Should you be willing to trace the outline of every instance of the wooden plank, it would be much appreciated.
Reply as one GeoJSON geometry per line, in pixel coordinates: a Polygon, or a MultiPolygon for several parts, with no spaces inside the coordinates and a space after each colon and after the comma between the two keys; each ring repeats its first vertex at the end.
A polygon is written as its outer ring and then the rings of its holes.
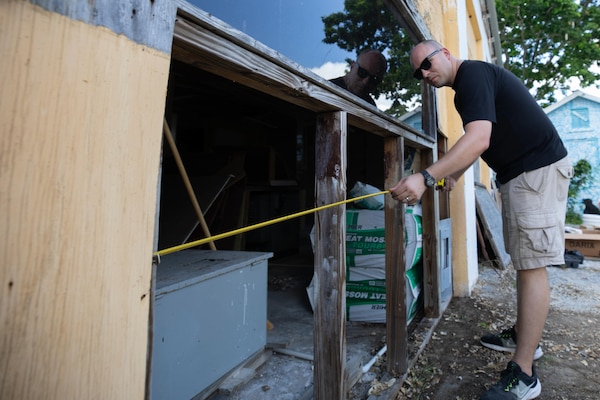
{"type": "Polygon", "coordinates": [[[565,233],[565,249],[570,250],[576,250],[580,252],[585,258],[598,259],[600,256],[600,234],[596,233],[581,233],[583,234],[565,233]]]}
{"type": "MultiPolygon", "coordinates": [[[[439,210],[437,198],[439,194],[432,189],[430,189],[422,196],[422,215],[423,275],[424,313],[427,317],[432,318],[440,316],[442,311],[440,285],[441,285],[440,272],[440,261],[438,236],[439,228],[439,221],[437,217],[439,210]]],[[[431,152],[426,153],[424,159],[431,159],[431,152]]]]}
{"type": "MultiPolygon", "coordinates": [[[[445,219],[450,218],[450,204],[449,200],[450,196],[450,192],[442,191],[438,191],[439,202],[440,212],[439,217],[440,221],[445,219]]],[[[437,150],[437,160],[444,156],[447,152],[447,145],[448,139],[438,128],[437,143],[438,143],[437,150]]]]}
{"type": "Polygon", "coordinates": [[[0,243],[0,280],[5,287],[0,292],[0,399],[144,399],[148,348],[153,242],[157,199],[156,195],[162,138],[161,129],[170,62],[169,55],[136,43],[107,29],[77,21],[23,1],[1,1],[0,6],[0,47],[4,56],[0,62],[0,151],[3,162],[0,183],[0,220],[2,224],[0,243]]]}
{"type": "Polygon", "coordinates": [[[385,4],[388,8],[396,17],[411,39],[416,43],[420,42],[427,39],[432,39],[432,36],[422,17],[417,9],[414,0],[384,0],[385,4]]]}
{"type": "MultiPolygon", "coordinates": [[[[346,205],[319,211],[315,216],[315,239],[314,256],[315,260],[314,289],[314,396],[315,400],[342,400],[346,398],[345,387],[346,339],[345,281],[346,277],[345,255],[346,251],[345,238],[346,229],[345,218],[346,205]]],[[[347,132],[346,113],[341,111],[319,115],[317,119],[315,170],[316,207],[346,199],[346,150],[347,132]]]]}
{"type": "MultiPolygon", "coordinates": [[[[169,126],[165,117],[163,124],[163,130],[166,138],[169,145],[182,179],[195,212],[204,234],[207,238],[211,236],[211,234],[204,218],[204,215],[201,208],[184,165],[169,126]]],[[[211,250],[216,250],[215,242],[209,242],[209,246],[211,250]]]]}
{"type": "Polygon", "coordinates": [[[503,269],[507,268],[511,263],[511,256],[506,252],[504,243],[502,217],[499,209],[485,186],[476,182],[475,185],[475,195],[477,216],[480,218],[483,228],[482,234],[487,238],[490,243],[499,266],[503,269]]]}
{"type": "Polygon", "coordinates": [[[477,218],[476,230],[479,248],[480,252],[484,261],[490,261],[490,258],[487,251],[487,248],[485,239],[482,234],[480,226],[481,222],[479,218],[477,218]]]}
{"type": "MultiPolygon", "coordinates": [[[[386,295],[387,365],[388,371],[395,374],[402,374],[407,371],[408,346],[406,292],[405,257],[404,246],[398,245],[386,246],[385,262],[386,266],[386,295]]],[[[384,144],[384,170],[386,188],[392,187],[402,178],[404,161],[404,141],[400,138],[386,138],[384,144]]],[[[405,221],[404,217],[405,209],[404,204],[393,199],[387,195],[384,208],[385,220],[385,243],[405,244],[405,221]]]]}
{"type": "Polygon", "coordinates": [[[362,367],[363,363],[363,359],[362,359],[361,355],[355,355],[348,360],[346,368],[346,378],[345,380],[346,388],[345,390],[347,394],[352,388],[359,380],[363,375],[362,367]]]}
{"type": "MultiPolygon", "coordinates": [[[[427,317],[432,318],[440,316],[442,312],[441,287],[441,276],[439,242],[439,196],[437,191],[433,189],[428,189],[422,198],[423,277],[424,312],[427,317]]],[[[423,117],[422,126],[427,135],[431,137],[437,137],[437,111],[435,89],[428,85],[423,85],[422,95],[423,99],[423,117]]],[[[421,169],[425,168],[437,161],[437,140],[434,149],[422,149],[421,154],[421,169]]]]}

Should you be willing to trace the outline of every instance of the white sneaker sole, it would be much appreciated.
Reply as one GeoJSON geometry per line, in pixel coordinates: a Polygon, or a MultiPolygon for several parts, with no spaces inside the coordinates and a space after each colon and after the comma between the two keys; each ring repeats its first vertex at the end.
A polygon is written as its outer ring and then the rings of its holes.
{"type": "Polygon", "coordinates": [[[538,378],[537,383],[537,384],[526,393],[526,397],[523,397],[523,400],[531,400],[537,398],[541,393],[541,384],[538,378]]]}
{"type": "MultiPolygon", "coordinates": [[[[480,340],[481,345],[482,345],[493,350],[504,352],[514,353],[516,349],[514,348],[509,348],[492,344],[481,341],[480,340]]],[[[541,347],[542,346],[538,346],[535,351],[533,359],[537,360],[542,357],[544,353],[541,347]]]]}

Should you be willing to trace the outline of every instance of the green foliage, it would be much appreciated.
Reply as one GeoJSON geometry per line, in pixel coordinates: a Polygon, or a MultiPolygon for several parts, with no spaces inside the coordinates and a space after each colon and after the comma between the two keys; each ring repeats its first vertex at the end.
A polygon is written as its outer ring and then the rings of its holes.
{"type": "Polygon", "coordinates": [[[580,225],[583,222],[581,214],[577,213],[576,211],[571,208],[567,208],[566,216],[565,220],[566,224],[576,225],[580,225]]]}
{"type": "Polygon", "coordinates": [[[330,44],[337,44],[340,48],[357,54],[365,48],[377,49],[386,55],[388,62],[388,71],[382,83],[378,86],[377,91],[373,93],[376,97],[380,94],[384,94],[388,99],[393,100],[393,105],[388,113],[398,116],[406,112],[406,108],[416,96],[420,96],[420,85],[412,76],[412,71],[408,64],[410,51],[413,43],[403,30],[396,19],[386,8],[382,0],[345,0],[345,10],[322,17],[325,36],[322,42],[330,44]]]}
{"type": "Polygon", "coordinates": [[[555,102],[554,94],[555,90],[567,90],[569,78],[577,77],[582,87],[593,85],[600,77],[600,73],[589,70],[600,58],[600,45],[598,33],[600,29],[600,0],[529,0],[525,2],[518,0],[495,0],[498,19],[504,66],[518,76],[528,88],[534,89],[538,101],[543,105],[555,102]]]}
{"type": "Polygon", "coordinates": [[[592,167],[590,163],[584,159],[580,159],[574,166],[574,175],[570,183],[568,195],[569,195],[569,198],[577,196],[581,190],[588,188],[592,181],[592,167]]]}
{"type": "Polygon", "coordinates": [[[582,224],[582,216],[577,212],[576,207],[578,203],[577,197],[581,190],[588,188],[593,181],[592,170],[591,164],[586,159],[580,159],[574,166],[574,174],[569,186],[568,193],[566,223],[573,224],[582,224]]]}

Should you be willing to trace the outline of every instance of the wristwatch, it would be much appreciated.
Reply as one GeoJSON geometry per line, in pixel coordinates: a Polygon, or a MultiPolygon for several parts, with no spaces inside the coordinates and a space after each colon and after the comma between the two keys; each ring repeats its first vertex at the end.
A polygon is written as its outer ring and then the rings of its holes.
{"type": "Polygon", "coordinates": [[[436,181],[434,177],[432,177],[425,169],[420,172],[423,175],[425,184],[428,187],[434,187],[436,183],[436,181]]]}

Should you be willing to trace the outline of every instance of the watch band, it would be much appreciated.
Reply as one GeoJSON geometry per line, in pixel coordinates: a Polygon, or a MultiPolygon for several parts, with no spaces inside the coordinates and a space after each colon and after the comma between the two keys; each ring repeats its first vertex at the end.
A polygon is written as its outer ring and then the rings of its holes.
{"type": "Polygon", "coordinates": [[[435,178],[433,178],[425,169],[420,172],[423,175],[425,184],[427,187],[431,187],[435,186],[436,183],[435,178]]]}

